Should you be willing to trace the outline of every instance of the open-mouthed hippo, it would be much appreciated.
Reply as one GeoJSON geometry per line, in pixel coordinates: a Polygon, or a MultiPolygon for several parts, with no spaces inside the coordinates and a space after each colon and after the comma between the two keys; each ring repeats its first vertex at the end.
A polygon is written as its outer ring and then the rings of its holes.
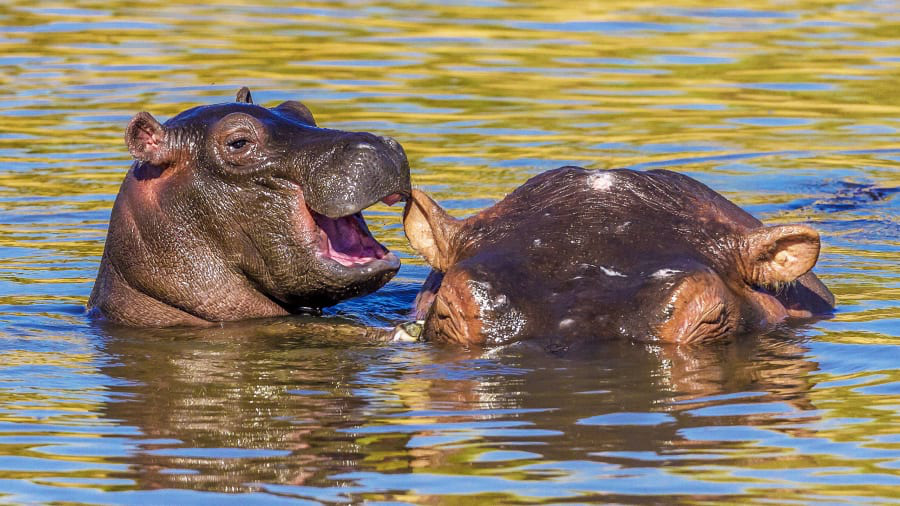
{"type": "Polygon", "coordinates": [[[551,347],[612,338],[681,343],[718,339],[740,333],[764,330],[787,317],[806,317],[832,311],[835,298],[811,271],[821,248],[817,232],[805,225],[766,226],[706,186],[689,177],[665,170],[638,172],[630,170],[590,171],[577,167],[562,167],[536,176],[495,205],[463,221],[451,217],[424,193],[414,189],[404,214],[404,227],[411,243],[434,269],[416,301],[417,318],[425,320],[423,338],[479,346],[501,344],[531,338],[546,339],[551,347]]]}
{"type": "Polygon", "coordinates": [[[400,260],[372,237],[359,211],[381,200],[391,204],[410,194],[409,167],[403,148],[393,139],[362,132],[348,132],[318,128],[307,106],[291,100],[270,109],[253,104],[248,89],[242,88],[236,102],[198,107],[180,113],[162,125],[145,111],[133,117],[124,138],[135,161],[124,180],[112,210],[106,244],[88,308],[114,322],[135,326],[205,325],[214,322],[281,315],[329,306],[348,298],[371,292],[384,285],[398,271],[400,260]]]}

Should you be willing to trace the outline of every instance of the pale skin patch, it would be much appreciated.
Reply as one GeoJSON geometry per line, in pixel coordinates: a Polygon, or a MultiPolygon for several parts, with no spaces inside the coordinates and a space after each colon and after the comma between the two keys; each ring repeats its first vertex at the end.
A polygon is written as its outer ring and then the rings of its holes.
{"type": "Polygon", "coordinates": [[[610,189],[614,186],[614,174],[609,172],[596,171],[587,176],[587,184],[592,190],[599,191],[606,191],[610,189]]]}
{"type": "Polygon", "coordinates": [[[608,276],[613,277],[627,277],[626,275],[614,269],[603,266],[599,266],[599,268],[602,272],[608,276]]]}
{"type": "Polygon", "coordinates": [[[471,295],[476,304],[482,325],[482,330],[487,337],[506,338],[518,335],[525,328],[525,317],[520,311],[510,306],[508,298],[503,294],[492,295],[491,283],[468,280],[467,284],[471,295]]]}
{"type": "Polygon", "coordinates": [[[670,277],[677,273],[681,273],[682,271],[676,269],[672,269],[664,268],[665,269],[660,269],[651,274],[651,277],[657,279],[662,279],[670,277]]]}

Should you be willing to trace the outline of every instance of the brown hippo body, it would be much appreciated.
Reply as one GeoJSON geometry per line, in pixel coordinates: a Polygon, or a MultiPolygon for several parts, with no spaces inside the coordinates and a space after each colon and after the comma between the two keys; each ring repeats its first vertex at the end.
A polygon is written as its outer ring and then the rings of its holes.
{"type": "Polygon", "coordinates": [[[282,315],[332,305],[342,300],[376,290],[389,280],[399,268],[399,259],[371,236],[359,211],[380,200],[392,203],[410,194],[409,169],[404,151],[396,141],[368,133],[346,132],[317,128],[309,110],[299,102],[289,101],[270,109],[253,104],[248,90],[240,90],[237,102],[199,107],[185,111],[161,125],[148,113],[138,113],[126,129],[126,143],[136,160],[126,176],[113,207],[104,253],[88,306],[91,312],[117,323],[135,326],[207,325],[213,322],[282,315]]]}
{"type": "Polygon", "coordinates": [[[693,178],[663,170],[640,172],[629,170],[591,171],[576,167],[564,167],[537,175],[495,205],[464,221],[451,218],[424,193],[414,190],[403,221],[410,241],[435,269],[417,300],[417,316],[425,321],[424,335],[427,339],[473,345],[495,345],[538,337],[560,347],[587,339],[626,339],[683,343],[718,339],[744,332],[764,330],[787,317],[807,317],[832,310],[834,298],[810,270],[819,256],[819,234],[803,225],[767,227],[729,201],[693,178]]]}

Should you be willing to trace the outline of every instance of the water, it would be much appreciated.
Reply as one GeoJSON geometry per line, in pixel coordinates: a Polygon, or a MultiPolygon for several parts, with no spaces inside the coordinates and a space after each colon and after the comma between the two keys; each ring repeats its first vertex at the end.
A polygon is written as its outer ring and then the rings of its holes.
{"type": "Polygon", "coordinates": [[[359,502],[671,502],[882,503],[900,500],[900,220],[898,214],[900,15],[895,2],[746,2],[735,8],[710,8],[708,2],[486,2],[323,2],[304,5],[269,0],[223,6],[177,5],[167,2],[4,2],[0,13],[0,502],[148,503],[359,502]],[[121,136],[129,118],[144,109],[163,119],[191,106],[229,100],[241,85],[249,85],[258,104],[301,98],[324,126],[396,136],[409,152],[414,180],[460,216],[484,207],[539,171],[571,163],[597,168],[671,168],[697,177],[769,223],[808,222],[822,232],[824,247],[817,271],[839,298],[838,313],[829,320],[782,328],[763,337],[697,349],[656,348],[623,344],[598,347],[593,355],[564,360],[525,348],[476,353],[418,344],[387,346],[365,343],[361,324],[388,326],[402,320],[427,270],[405,244],[396,209],[378,206],[366,213],[374,233],[405,258],[400,275],[379,293],[332,308],[325,319],[291,318],[203,331],[122,331],[90,323],[82,313],[100,257],[110,206],[129,161],[121,136]]]}

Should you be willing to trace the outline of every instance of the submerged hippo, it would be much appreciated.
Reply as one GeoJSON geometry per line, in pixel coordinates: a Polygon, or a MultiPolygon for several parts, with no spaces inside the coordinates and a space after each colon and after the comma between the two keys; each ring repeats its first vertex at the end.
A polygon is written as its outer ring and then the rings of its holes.
{"type": "Polygon", "coordinates": [[[133,117],[124,138],[135,161],[123,182],[112,211],[105,249],[87,308],[114,322],[135,326],[205,325],[213,322],[282,315],[325,306],[381,288],[397,271],[401,262],[372,237],[359,211],[379,201],[394,203],[410,193],[409,166],[403,149],[395,140],[367,133],[319,129],[310,112],[302,103],[290,100],[270,109],[254,105],[246,87],[238,93],[237,102],[198,107],[182,112],[162,125],[145,111],[133,117]]]}
{"type": "Polygon", "coordinates": [[[404,213],[404,227],[411,243],[434,269],[416,301],[417,318],[425,320],[423,338],[472,345],[495,345],[531,338],[546,339],[549,346],[563,346],[586,340],[623,338],[644,341],[687,343],[717,339],[743,332],[763,330],[788,317],[808,317],[833,310],[834,298],[810,270],[816,262],[820,246],[818,232],[804,225],[766,226],[711,189],[690,177],[663,170],[640,172],[629,170],[590,171],[577,167],[562,167],[536,176],[495,205],[463,221],[451,217],[425,194],[415,189],[404,213]]]}

